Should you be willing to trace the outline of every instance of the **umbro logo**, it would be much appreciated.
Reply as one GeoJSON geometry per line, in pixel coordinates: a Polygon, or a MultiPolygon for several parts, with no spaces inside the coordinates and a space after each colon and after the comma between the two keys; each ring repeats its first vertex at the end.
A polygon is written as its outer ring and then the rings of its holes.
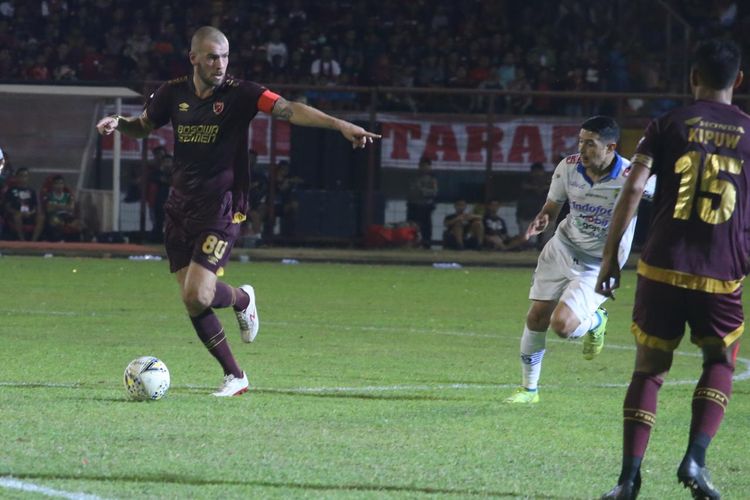
{"type": "Polygon", "coordinates": [[[189,110],[189,104],[185,102],[183,102],[178,105],[178,107],[179,111],[186,112],[189,110]]]}

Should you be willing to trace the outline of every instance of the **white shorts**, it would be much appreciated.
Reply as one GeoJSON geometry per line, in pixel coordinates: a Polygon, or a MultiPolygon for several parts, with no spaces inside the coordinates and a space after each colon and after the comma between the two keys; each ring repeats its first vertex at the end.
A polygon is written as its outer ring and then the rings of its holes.
{"type": "Polygon", "coordinates": [[[532,280],[532,284],[529,295],[530,300],[549,301],[561,301],[566,304],[581,321],[589,317],[607,298],[595,292],[595,286],[602,260],[583,254],[575,253],[555,235],[545,246],[540,255],[532,280]]]}

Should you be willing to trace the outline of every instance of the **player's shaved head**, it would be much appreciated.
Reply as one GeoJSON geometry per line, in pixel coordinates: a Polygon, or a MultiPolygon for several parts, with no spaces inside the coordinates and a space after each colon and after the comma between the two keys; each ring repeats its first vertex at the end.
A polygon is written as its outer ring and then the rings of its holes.
{"type": "Polygon", "coordinates": [[[211,26],[204,26],[195,31],[191,41],[191,51],[195,52],[199,51],[201,46],[204,41],[208,41],[220,44],[224,44],[228,45],[228,40],[224,34],[219,30],[211,26]]]}

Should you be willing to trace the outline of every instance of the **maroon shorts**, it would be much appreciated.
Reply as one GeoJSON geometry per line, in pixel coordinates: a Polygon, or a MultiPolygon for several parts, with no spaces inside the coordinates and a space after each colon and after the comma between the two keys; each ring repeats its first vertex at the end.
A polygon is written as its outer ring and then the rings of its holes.
{"type": "Polygon", "coordinates": [[[744,319],[742,303],[742,287],[728,294],[709,293],[681,288],[655,281],[639,275],[637,279],[637,287],[633,312],[633,324],[632,329],[638,342],[647,346],[669,351],[676,349],[685,331],[685,324],[689,325],[691,332],[691,341],[699,346],[710,344],[730,344],[741,335],[744,329],[744,319]]]}
{"type": "Polygon", "coordinates": [[[165,206],[165,245],[171,272],[175,272],[189,265],[193,261],[216,274],[228,261],[233,246],[240,232],[240,224],[234,221],[231,193],[226,193],[223,200],[213,208],[205,203],[197,207],[192,200],[171,194],[165,206]]]}

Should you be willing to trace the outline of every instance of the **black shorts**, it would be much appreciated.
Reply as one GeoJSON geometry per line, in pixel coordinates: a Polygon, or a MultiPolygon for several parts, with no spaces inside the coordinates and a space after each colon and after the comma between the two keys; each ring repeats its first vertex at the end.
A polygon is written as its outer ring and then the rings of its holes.
{"type": "Polygon", "coordinates": [[[172,194],[165,205],[165,245],[171,272],[175,272],[187,266],[194,261],[210,271],[216,273],[225,266],[229,259],[232,248],[239,234],[241,221],[232,211],[232,194],[228,192],[216,209],[197,211],[191,200],[172,194]]]}
{"type": "Polygon", "coordinates": [[[720,294],[687,289],[655,281],[639,275],[637,279],[632,330],[638,342],[647,346],[667,351],[676,350],[685,332],[685,324],[690,326],[692,342],[699,346],[713,343],[728,345],[741,336],[744,329],[744,321],[741,287],[731,293],[720,294]]]}

